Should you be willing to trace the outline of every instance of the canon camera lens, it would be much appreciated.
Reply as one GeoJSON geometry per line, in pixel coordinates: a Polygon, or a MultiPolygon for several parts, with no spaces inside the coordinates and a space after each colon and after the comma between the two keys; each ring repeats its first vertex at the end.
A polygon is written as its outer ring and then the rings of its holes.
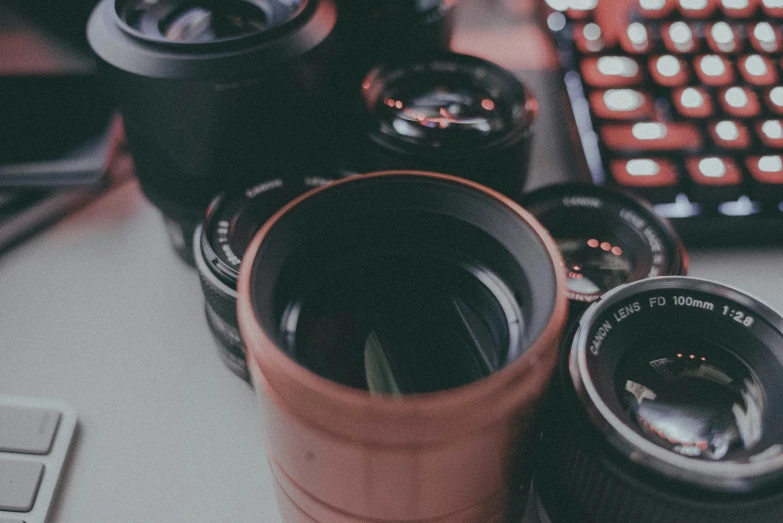
{"type": "Polygon", "coordinates": [[[608,291],[622,284],[646,278],[670,275],[684,275],[687,271],[687,258],[683,247],[676,233],[669,223],[657,215],[649,205],[636,197],[602,187],[576,184],[552,185],[535,191],[520,199],[521,204],[541,222],[555,239],[563,256],[568,280],[568,296],[571,301],[572,322],[592,302],[608,291]]]}
{"type": "Polygon", "coordinates": [[[724,285],[686,277],[665,277],[628,284],[610,291],[586,311],[571,339],[545,420],[536,483],[540,498],[538,510],[555,523],[642,523],[666,521],[674,523],[779,523],[783,504],[783,318],[753,298],[724,285]]]}
{"type": "Polygon", "coordinates": [[[537,104],[534,98],[511,73],[490,62],[469,55],[446,53],[432,59],[379,66],[369,72],[362,85],[362,102],[368,142],[367,157],[354,159],[357,165],[365,165],[366,170],[399,168],[420,169],[448,173],[476,181],[514,198],[519,196],[525,181],[537,104]]]}
{"type": "Polygon", "coordinates": [[[210,204],[203,225],[196,229],[193,239],[193,252],[206,300],[205,307],[207,322],[218,343],[222,359],[233,372],[249,382],[249,378],[245,357],[245,349],[240,335],[236,311],[237,305],[236,286],[241,260],[253,236],[272,215],[293,199],[313,188],[329,183],[332,179],[317,177],[293,178],[288,177],[269,180],[240,192],[220,195],[210,204]]]}
{"type": "Polygon", "coordinates": [[[208,204],[215,195],[226,190],[241,190],[260,181],[258,173],[305,172],[331,161],[331,128],[335,112],[329,73],[335,50],[333,32],[336,22],[336,9],[331,0],[102,0],[94,10],[87,28],[88,40],[99,58],[99,67],[110,86],[121,110],[129,143],[142,189],[168,220],[181,225],[181,235],[189,241],[193,228],[202,218],[208,204]]]}

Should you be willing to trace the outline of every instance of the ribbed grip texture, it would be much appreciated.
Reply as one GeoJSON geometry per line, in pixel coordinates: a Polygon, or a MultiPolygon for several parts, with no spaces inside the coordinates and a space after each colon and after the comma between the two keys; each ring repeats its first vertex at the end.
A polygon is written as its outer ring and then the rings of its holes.
{"type": "Polygon", "coordinates": [[[206,301],[213,311],[222,318],[225,322],[238,329],[238,322],[236,309],[237,307],[236,298],[227,294],[224,291],[217,287],[199,271],[199,277],[206,301]]]}
{"type": "MultiPolygon", "coordinates": [[[[556,502],[570,505],[575,512],[582,514],[579,521],[560,521],[556,523],[780,523],[783,519],[783,493],[779,492],[761,499],[736,496],[728,494],[718,498],[683,490],[681,495],[674,493],[677,487],[657,477],[654,481],[642,477],[646,472],[636,470],[630,463],[625,466],[613,460],[623,458],[607,456],[613,450],[606,444],[586,435],[585,426],[567,419],[562,414],[553,416],[545,425],[541,450],[542,456],[538,474],[542,476],[541,489],[548,483],[562,492],[556,502]]],[[[542,496],[546,506],[547,496],[542,496]]],[[[558,512],[555,506],[551,513],[558,512]]],[[[549,409],[562,411],[568,409],[549,409]]]]}

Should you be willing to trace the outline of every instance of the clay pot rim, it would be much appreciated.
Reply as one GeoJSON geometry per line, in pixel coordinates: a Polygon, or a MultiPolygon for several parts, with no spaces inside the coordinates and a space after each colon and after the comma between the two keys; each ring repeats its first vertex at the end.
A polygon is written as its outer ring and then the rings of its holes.
{"type": "Polygon", "coordinates": [[[296,198],[274,214],[254,236],[243,257],[238,278],[238,318],[248,357],[254,359],[266,379],[268,385],[277,390],[284,384],[287,393],[297,394],[278,394],[286,404],[312,422],[318,420],[335,433],[343,434],[354,429],[328,414],[337,403],[343,410],[361,413],[363,423],[383,422],[387,426],[397,422],[407,424],[414,420],[452,419],[445,424],[461,433],[479,428],[470,422],[477,421],[483,426],[507,415],[508,410],[521,403],[531,395],[526,386],[521,386],[519,380],[530,372],[531,366],[547,362],[546,351],[552,351],[556,354],[568,310],[565,274],[561,255],[553,239],[546,230],[532,215],[511,199],[481,184],[454,176],[424,171],[395,170],[376,172],[345,178],[312,190],[296,198]],[[299,364],[278,348],[256,319],[250,296],[250,284],[254,258],[268,232],[283,216],[305,199],[337,185],[356,183],[366,179],[401,175],[426,177],[454,182],[477,190],[499,201],[521,218],[532,230],[551,258],[556,285],[554,305],[549,320],[537,338],[519,358],[484,379],[456,388],[431,393],[409,394],[399,398],[376,395],[323,378],[299,364]],[[493,408],[481,408],[490,401],[493,408]],[[308,404],[307,398],[322,405],[308,404]],[[465,409],[478,404],[479,408],[465,409]]]}

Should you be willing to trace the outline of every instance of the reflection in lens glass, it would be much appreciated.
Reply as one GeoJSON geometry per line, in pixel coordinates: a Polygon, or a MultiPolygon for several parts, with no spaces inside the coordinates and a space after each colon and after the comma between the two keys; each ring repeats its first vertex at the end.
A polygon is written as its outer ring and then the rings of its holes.
{"type": "Polygon", "coordinates": [[[563,256],[567,272],[569,290],[583,294],[601,294],[628,281],[633,269],[633,261],[617,241],[603,241],[596,238],[582,239],[558,238],[556,242],[560,251],[563,256]]]}
{"type": "Polygon", "coordinates": [[[709,460],[720,460],[731,457],[734,451],[750,450],[762,438],[762,415],[764,408],[764,395],[760,384],[745,364],[730,353],[704,340],[661,340],[644,342],[635,348],[629,362],[620,368],[617,385],[627,409],[646,438],[661,446],[684,456],[709,460]]]}

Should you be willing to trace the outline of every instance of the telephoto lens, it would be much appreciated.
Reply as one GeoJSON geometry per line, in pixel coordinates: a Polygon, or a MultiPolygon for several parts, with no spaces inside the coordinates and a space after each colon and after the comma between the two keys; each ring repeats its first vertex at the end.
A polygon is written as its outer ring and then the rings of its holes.
{"type": "Polygon", "coordinates": [[[418,169],[442,172],[473,180],[511,197],[519,197],[525,183],[537,104],[536,100],[511,73],[488,61],[464,54],[446,53],[432,59],[383,65],[371,70],[363,81],[361,99],[367,146],[353,147],[364,154],[348,161],[365,168],[360,170],[391,169],[418,169]]]}
{"type": "Polygon", "coordinates": [[[704,280],[672,276],[640,281],[614,288],[588,309],[567,344],[568,357],[563,360],[545,420],[536,479],[539,519],[556,523],[779,523],[783,506],[783,318],[756,299],[730,287],[704,280]]]}
{"type": "Polygon", "coordinates": [[[394,522],[468,521],[497,522],[511,520],[522,511],[530,478],[538,407],[556,363],[558,346],[566,316],[565,280],[555,243],[531,216],[511,200],[479,184],[442,174],[394,171],[343,179],[302,196],[273,216],[255,236],[242,261],[238,287],[238,315],[252,379],[261,400],[268,454],[276,485],[280,510],[284,522],[394,522]]]}
{"type": "Polygon", "coordinates": [[[589,304],[614,287],[637,280],[660,276],[687,274],[687,256],[678,235],[668,221],[658,216],[649,204],[634,196],[603,187],[581,184],[562,184],[545,187],[524,196],[519,202],[539,220],[555,239],[565,262],[572,321],[576,320],[589,304]]]}
{"type": "Polygon", "coordinates": [[[196,228],[193,240],[193,254],[205,297],[205,310],[207,322],[218,344],[221,357],[226,365],[241,378],[250,381],[245,358],[245,349],[240,334],[236,311],[237,307],[236,285],[241,260],[253,236],[270,217],[291,200],[313,188],[332,182],[334,178],[312,177],[288,177],[269,180],[240,192],[219,195],[210,204],[203,224],[196,228]]]}
{"type": "Polygon", "coordinates": [[[222,190],[240,190],[259,181],[258,172],[305,172],[332,160],[330,137],[335,113],[329,70],[335,54],[336,9],[331,0],[102,0],[92,13],[87,28],[88,41],[99,58],[99,67],[114,95],[122,113],[129,144],[141,185],[148,199],[163,212],[176,247],[180,239],[186,244],[176,250],[189,258],[193,228],[200,222],[211,199],[222,190]]]}

